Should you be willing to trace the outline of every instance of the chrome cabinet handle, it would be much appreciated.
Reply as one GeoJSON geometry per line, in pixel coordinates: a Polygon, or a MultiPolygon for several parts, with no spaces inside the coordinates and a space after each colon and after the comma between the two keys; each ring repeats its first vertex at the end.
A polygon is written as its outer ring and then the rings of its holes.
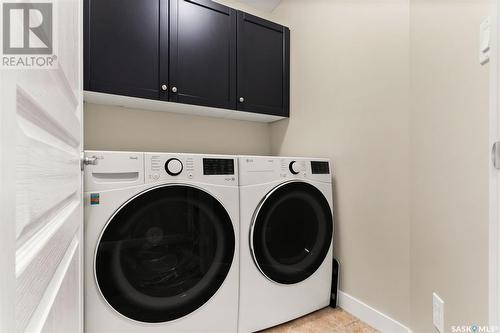
{"type": "Polygon", "coordinates": [[[239,102],[243,103],[245,101],[244,97],[240,97],[239,100],[239,102]]]}
{"type": "Polygon", "coordinates": [[[165,91],[168,89],[167,85],[163,84],[161,87],[162,90],[165,91]]]}
{"type": "Polygon", "coordinates": [[[175,87],[172,87],[172,92],[175,93],[177,92],[177,87],[173,86],[175,87]]]}

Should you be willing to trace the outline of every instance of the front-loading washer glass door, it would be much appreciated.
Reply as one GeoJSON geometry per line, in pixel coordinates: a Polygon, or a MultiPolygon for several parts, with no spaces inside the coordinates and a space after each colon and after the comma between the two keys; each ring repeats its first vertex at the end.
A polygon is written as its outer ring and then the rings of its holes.
{"type": "Polygon", "coordinates": [[[219,201],[205,191],[194,187],[181,185],[171,185],[152,189],[140,194],[121,207],[108,223],[101,235],[96,251],[94,268],[97,285],[106,302],[119,313],[132,320],[150,323],[166,322],[182,317],[196,310],[209,300],[217,291],[225,279],[232,264],[235,248],[235,234],[230,217],[219,201]]]}
{"type": "Polygon", "coordinates": [[[271,280],[283,284],[293,284],[303,281],[313,274],[320,266],[326,257],[332,241],[333,225],[332,213],[328,202],[322,193],[315,187],[307,183],[298,181],[283,184],[275,188],[267,195],[258,208],[255,215],[251,230],[250,244],[254,261],[261,272],[271,280]]]}

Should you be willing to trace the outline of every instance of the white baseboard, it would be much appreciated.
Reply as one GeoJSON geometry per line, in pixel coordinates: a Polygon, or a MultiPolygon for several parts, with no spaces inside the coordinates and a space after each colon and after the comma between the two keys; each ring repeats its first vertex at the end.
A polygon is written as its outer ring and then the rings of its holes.
{"type": "Polygon", "coordinates": [[[338,293],[338,306],[361,320],[376,329],[383,333],[411,333],[410,329],[397,321],[384,314],[359,300],[339,290],[338,293]]]}

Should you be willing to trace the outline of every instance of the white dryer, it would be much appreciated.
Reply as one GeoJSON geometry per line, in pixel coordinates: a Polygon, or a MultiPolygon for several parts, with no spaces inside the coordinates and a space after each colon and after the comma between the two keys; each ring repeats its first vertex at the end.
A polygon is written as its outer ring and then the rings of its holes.
{"type": "Polygon", "coordinates": [[[233,332],[237,331],[239,232],[239,214],[237,158],[228,156],[129,152],[86,151],[86,158],[96,164],[85,167],[85,332],[176,332],[233,332]]]}
{"type": "Polygon", "coordinates": [[[333,224],[332,187],[329,161],[325,159],[239,156],[240,189],[240,285],[239,332],[253,332],[283,323],[329,305],[332,276],[332,246],[333,224]]]}

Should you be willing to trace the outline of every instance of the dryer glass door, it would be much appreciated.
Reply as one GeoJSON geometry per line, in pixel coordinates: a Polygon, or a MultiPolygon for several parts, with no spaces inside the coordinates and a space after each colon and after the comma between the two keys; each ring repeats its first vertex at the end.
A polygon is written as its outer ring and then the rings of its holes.
{"type": "Polygon", "coordinates": [[[276,282],[284,284],[293,284],[305,280],[317,270],[324,260],[332,243],[333,223],[332,213],[328,202],[324,196],[316,187],[304,182],[290,182],[277,187],[270,192],[259,207],[255,216],[251,232],[251,247],[254,260],[261,272],[268,278],[276,282]]]}
{"type": "Polygon", "coordinates": [[[170,321],[184,316],[198,309],[212,297],[223,283],[231,267],[235,249],[235,235],[230,217],[219,201],[204,191],[190,186],[173,185],[156,188],[142,193],[121,207],[108,223],[101,236],[96,252],[94,269],[97,283],[103,297],[117,312],[130,319],[143,322],[154,323],[170,321]]]}

